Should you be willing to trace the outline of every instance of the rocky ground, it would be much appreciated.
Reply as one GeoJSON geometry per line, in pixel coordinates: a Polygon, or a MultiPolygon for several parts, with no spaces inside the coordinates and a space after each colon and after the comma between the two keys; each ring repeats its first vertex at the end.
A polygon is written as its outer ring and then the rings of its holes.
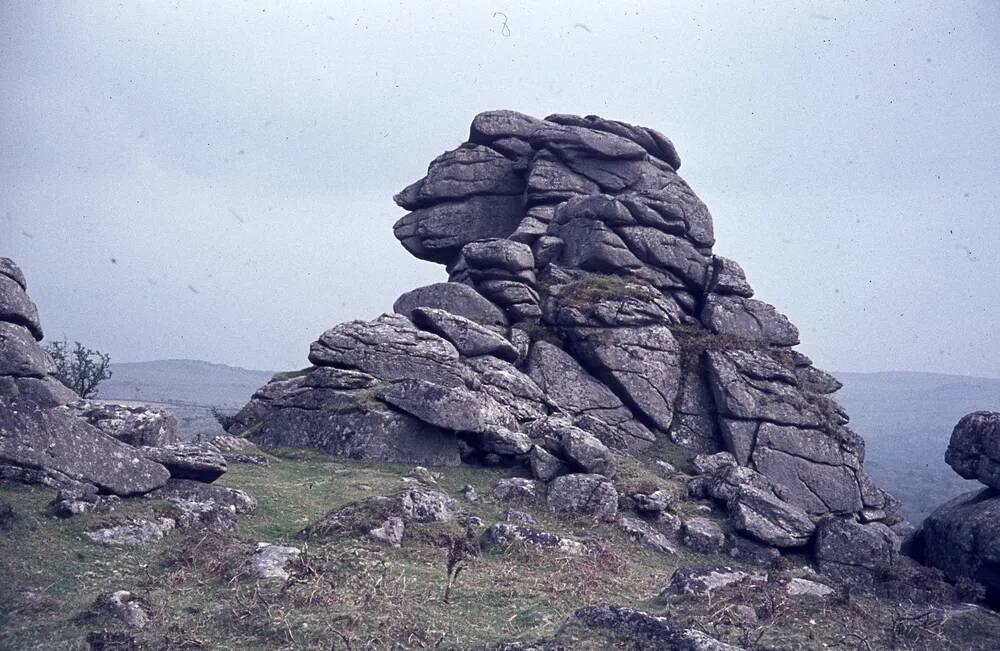
{"type": "Polygon", "coordinates": [[[224,436],[199,444],[177,443],[176,418],[160,410],[82,401],[58,382],[23,275],[12,261],[0,257],[0,479],[5,480],[0,511],[2,642],[15,648],[471,648],[536,649],[621,648],[715,650],[779,648],[994,648],[1000,633],[996,614],[973,603],[998,603],[997,507],[1000,502],[1000,414],[972,414],[956,426],[946,459],[958,473],[986,487],[940,507],[918,531],[899,514],[899,503],[864,470],[865,445],[832,395],[841,384],[799,352],[797,328],[771,305],[757,299],[738,263],[713,254],[712,221],[707,209],[676,172],[681,163],[671,142],[654,130],[591,116],[552,115],[544,121],[508,110],[476,115],[467,142],[433,160],[426,175],[394,198],[408,212],[395,226],[395,235],[412,255],[446,265],[449,281],[415,289],[396,300],[393,314],[332,326],[309,347],[309,368],[275,376],[233,417],[224,436]]]}
{"type": "Polygon", "coordinates": [[[654,455],[695,473],[688,454],[672,448],[660,450],[644,463],[623,458],[616,483],[662,493],[667,509],[655,518],[629,504],[609,521],[563,517],[551,511],[544,498],[502,488],[513,470],[464,466],[423,472],[398,464],[344,460],[299,450],[270,450],[270,466],[235,464],[213,484],[242,490],[256,498],[255,512],[237,516],[238,527],[228,529],[206,524],[176,528],[142,543],[111,544],[94,539],[93,532],[161,518],[178,519],[177,505],[161,499],[124,500],[110,513],[91,512],[63,519],[52,514],[56,490],[3,482],[0,493],[5,508],[0,535],[0,649],[131,649],[594,648],[714,648],[696,633],[745,649],[847,648],[852,649],[992,649],[1000,635],[1000,618],[987,610],[958,603],[910,603],[911,594],[851,595],[809,568],[806,558],[787,556],[779,562],[740,555],[725,541],[711,551],[716,527],[729,531],[723,512],[711,501],[684,497],[688,474],[666,470],[654,455]],[[449,556],[460,558],[461,569],[445,602],[449,556]],[[414,503],[375,496],[428,495],[414,503]],[[476,532],[466,553],[461,551],[470,524],[476,532]],[[399,539],[383,523],[400,518],[399,539]]]}

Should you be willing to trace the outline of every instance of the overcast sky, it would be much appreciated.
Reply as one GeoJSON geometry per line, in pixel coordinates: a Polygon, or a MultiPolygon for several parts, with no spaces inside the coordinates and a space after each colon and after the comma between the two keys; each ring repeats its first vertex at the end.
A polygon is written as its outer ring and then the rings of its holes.
{"type": "Polygon", "coordinates": [[[914,370],[1000,377],[1000,2],[655,2],[287,3],[23,3],[6,0],[0,8],[0,251],[22,265],[49,337],[76,339],[110,352],[115,361],[194,358],[254,368],[280,369],[304,367],[309,343],[336,322],[377,316],[407,289],[447,278],[443,268],[411,258],[392,236],[392,223],[402,215],[390,195],[424,174],[430,159],[464,140],[475,112],[507,107],[542,117],[552,112],[591,113],[658,128],[674,140],[684,162],[680,171],[714,214],[718,253],[740,261],[759,296],[790,316],[803,332],[801,349],[823,367],[847,371],[914,370]]]}

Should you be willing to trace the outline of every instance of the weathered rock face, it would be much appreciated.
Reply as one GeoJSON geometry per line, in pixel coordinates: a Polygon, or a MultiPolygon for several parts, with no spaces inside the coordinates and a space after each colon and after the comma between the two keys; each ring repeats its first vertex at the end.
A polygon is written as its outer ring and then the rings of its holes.
{"type": "Polygon", "coordinates": [[[167,470],[160,464],[147,460],[137,449],[120,442],[92,427],[67,408],[44,409],[28,403],[0,398],[0,464],[11,464],[24,468],[51,471],[80,482],[93,484],[110,493],[124,496],[144,493],[163,485],[169,477],[167,470]]]}
{"type": "Polygon", "coordinates": [[[798,331],[788,318],[757,297],[738,263],[712,254],[714,235],[710,212],[677,173],[680,161],[670,140],[650,129],[590,116],[555,115],[540,119],[510,111],[489,111],[474,118],[467,142],[431,161],[427,174],[394,197],[408,213],[394,227],[397,238],[414,256],[445,265],[449,281],[413,290],[395,301],[395,315],[337,326],[322,334],[309,350],[313,370],[263,387],[239,415],[234,432],[263,443],[309,446],[344,455],[432,465],[458,463],[461,457],[528,466],[534,478],[550,483],[547,500],[568,493],[560,477],[614,475],[614,454],[638,454],[664,439],[698,452],[728,451],[748,471],[746,487],[718,485],[737,529],[768,544],[795,547],[809,543],[819,520],[829,515],[893,521],[897,504],[863,472],[863,441],[849,430],[845,413],[828,396],[840,385],[796,350],[798,331]]]}
{"type": "Polygon", "coordinates": [[[86,421],[103,432],[123,442],[133,446],[162,446],[177,442],[177,420],[169,411],[142,406],[129,406],[80,400],[72,405],[86,421]]]}
{"type": "Polygon", "coordinates": [[[989,601],[995,606],[1000,606],[1000,412],[974,412],[963,417],[953,430],[945,459],[960,475],[968,479],[976,479],[987,486],[983,489],[963,494],[939,506],[924,522],[915,550],[926,563],[942,570],[951,577],[965,577],[979,582],[986,588],[989,601]]]}
{"type": "Polygon", "coordinates": [[[923,543],[923,560],[928,564],[938,568],[953,577],[966,577],[976,580],[986,587],[988,597],[993,604],[1000,604],[1000,490],[989,488],[963,494],[941,505],[924,521],[922,533],[923,543]]]}
{"type": "Polygon", "coordinates": [[[983,411],[969,414],[962,418],[953,431],[946,454],[945,460],[958,474],[967,479],[975,479],[993,488],[1000,489],[1000,412],[987,412],[983,411]]]}

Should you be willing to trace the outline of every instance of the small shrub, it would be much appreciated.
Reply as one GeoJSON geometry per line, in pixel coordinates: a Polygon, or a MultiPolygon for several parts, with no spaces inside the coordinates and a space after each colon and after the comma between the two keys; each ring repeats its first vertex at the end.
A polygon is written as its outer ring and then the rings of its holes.
{"type": "Polygon", "coordinates": [[[46,344],[45,348],[56,365],[56,375],[63,384],[74,391],[82,398],[88,398],[95,395],[100,383],[112,377],[112,372],[110,368],[110,355],[84,346],[78,340],[71,349],[66,339],[62,341],[54,341],[46,344]]]}

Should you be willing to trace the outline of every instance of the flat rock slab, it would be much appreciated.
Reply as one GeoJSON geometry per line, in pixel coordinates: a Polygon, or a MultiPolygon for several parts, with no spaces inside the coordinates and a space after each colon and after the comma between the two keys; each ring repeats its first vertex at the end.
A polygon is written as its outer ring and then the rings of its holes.
{"type": "Polygon", "coordinates": [[[105,491],[122,496],[143,494],[165,484],[170,475],[164,466],[149,460],[137,449],[120,442],[89,425],[65,407],[45,410],[23,403],[0,400],[0,462],[30,468],[54,471],[75,480],[96,485],[105,491]]]}
{"type": "Polygon", "coordinates": [[[144,447],[140,449],[141,454],[150,460],[160,464],[167,468],[171,477],[178,479],[187,479],[210,483],[222,476],[227,470],[227,464],[221,453],[209,443],[194,444],[190,443],[180,443],[157,447],[144,447]]]}

